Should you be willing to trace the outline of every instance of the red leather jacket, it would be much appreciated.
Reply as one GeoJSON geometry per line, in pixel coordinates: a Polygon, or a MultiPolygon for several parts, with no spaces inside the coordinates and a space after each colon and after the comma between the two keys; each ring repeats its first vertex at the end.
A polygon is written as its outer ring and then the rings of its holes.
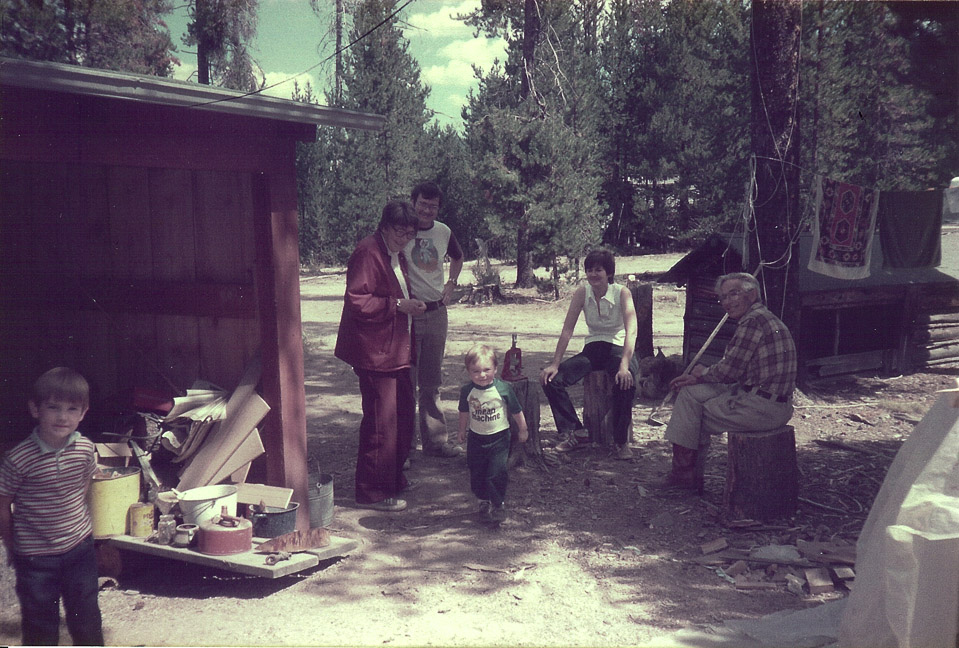
{"type": "MultiPolygon", "coordinates": [[[[347,268],[347,284],[334,354],[338,358],[358,369],[387,372],[411,367],[413,355],[412,321],[409,316],[397,310],[397,299],[405,297],[390,263],[389,252],[378,229],[374,234],[361,240],[350,257],[347,268]]],[[[401,251],[399,257],[401,269],[409,292],[406,259],[401,251]]]]}

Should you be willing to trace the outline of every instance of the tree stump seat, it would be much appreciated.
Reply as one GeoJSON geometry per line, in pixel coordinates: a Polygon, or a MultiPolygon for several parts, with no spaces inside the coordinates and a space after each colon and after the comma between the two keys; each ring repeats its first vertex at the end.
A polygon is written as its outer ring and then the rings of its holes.
{"type": "MultiPolygon", "coordinates": [[[[731,518],[766,520],[787,517],[795,512],[798,499],[798,467],[796,455],[794,427],[787,425],[774,429],[757,432],[727,432],[727,467],[723,498],[724,507],[731,518]]],[[[697,490],[702,496],[707,446],[701,446],[697,456],[695,475],[697,490]]]]}
{"type": "MultiPolygon", "coordinates": [[[[591,371],[584,380],[584,394],[583,423],[589,434],[590,442],[603,446],[612,446],[615,442],[613,426],[614,422],[613,405],[613,390],[617,389],[614,378],[604,371],[591,371]]],[[[628,442],[632,440],[632,424],[627,435],[628,442]]]]}

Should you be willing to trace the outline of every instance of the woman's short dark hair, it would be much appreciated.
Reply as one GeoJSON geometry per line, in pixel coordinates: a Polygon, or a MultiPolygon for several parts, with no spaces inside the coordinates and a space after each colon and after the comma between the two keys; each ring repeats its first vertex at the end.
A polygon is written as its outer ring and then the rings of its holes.
{"type": "Polygon", "coordinates": [[[610,251],[603,249],[597,249],[589,252],[586,256],[584,262],[584,269],[588,271],[589,269],[598,266],[602,266],[606,271],[608,276],[608,280],[611,284],[614,280],[615,268],[615,260],[614,256],[610,251]]]}
{"type": "Polygon", "coordinates": [[[416,228],[418,223],[418,219],[412,206],[409,202],[400,200],[389,201],[384,207],[378,227],[381,230],[388,226],[395,227],[416,228]]]}

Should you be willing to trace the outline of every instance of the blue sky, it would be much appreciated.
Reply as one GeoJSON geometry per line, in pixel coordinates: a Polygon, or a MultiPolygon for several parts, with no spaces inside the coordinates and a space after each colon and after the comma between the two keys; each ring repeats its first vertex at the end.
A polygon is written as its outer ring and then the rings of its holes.
{"type": "MultiPolygon", "coordinates": [[[[468,90],[475,85],[471,64],[488,70],[495,58],[504,58],[504,44],[500,39],[473,38],[472,29],[451,17],[457,14],[464,14],[479,5],[480,0],[415,0],[401,15],[401,24],[408,24],[405,33],[410,42],[410,52],[420,65],[422,81],[432,89],[426,105],[436,112],[438,122],[459,128],[461,124],[460,111],[466,100],[468,90]]],[[[332,54],[334,48],[329,19],[323,20],[311,10],[309,0],[259,0],[257,37],[251,48],[252,55],[262,68],[268,85],[284,81],[266,93],[286,98],[290,97],[295,77],[302,86],[308,79],[321,98],[333,68],[332,60],[304,75],[304,72],[332,54]]],[[[196,55],[181,43],[187,22],[185,10],[181,7],[167,22],[182,64],[174,73],[175,78],[195,80],[196,55]]],[[[333,0],[325,1],[332,8],[333,0]]]]}

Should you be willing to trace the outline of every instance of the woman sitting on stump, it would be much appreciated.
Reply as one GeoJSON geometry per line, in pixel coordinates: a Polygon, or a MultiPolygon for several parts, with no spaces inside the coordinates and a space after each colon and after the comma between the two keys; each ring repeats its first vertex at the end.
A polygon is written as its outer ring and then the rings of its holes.
{"type": "Polygon", "coordinates": [[[560,436],[566,438],[555,447],[561,453],[585,447],[590,435],[584,428],[570,399],[567,389],[581,380],[592,371],[605,371],[614,377],[614,439],[617,446],[617,457],[624,460],[633,457],[627,441],[635,390],[635,377],[638,371],[638,361],[633,357],[637,332],[637,317],[631,294],[627,287],[614,283],[615,261],[613,254],[605,250],[595,250],[587,254],[584,263],[588,286],[580,286],[574,292],[552,360],[541,372],[541,381],[560,436]],[[583,351],[567,360],[562,360],[581,313],[585,313],[588,330],[583,351]]]}

